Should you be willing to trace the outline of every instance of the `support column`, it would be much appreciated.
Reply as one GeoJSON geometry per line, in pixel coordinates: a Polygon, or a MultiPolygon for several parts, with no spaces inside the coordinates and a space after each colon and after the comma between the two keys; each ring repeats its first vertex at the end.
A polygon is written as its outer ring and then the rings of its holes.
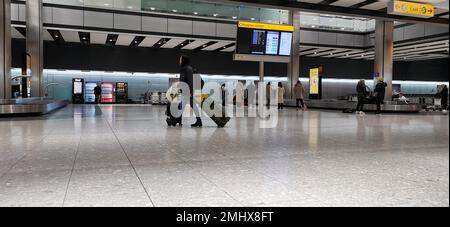
{"type": "Polygon", "coordinates": [[[10,0],[2,0],[0,3],[0,99],[7,99],[11,98],[11,12],[11,7],[10,0]]]}
{"type": "MultiPolygon", "coordinates": [[[[393,74],[393,63],[394,41],[394,25],[393,21],[376,20],[375,35],[375,60],[374,67],[375,76],[381,76],[387,84],[385,100],[389,102],[392,98],[392,92],[393,84],[392,86],[393,74]]],[[[375,77],[375,86],[378,80],[375,77]]]]}
{"type": "Polygon", "coordinates": [[[260,62],[259,63],[259,80],[260,82],[264,82],[264,76],[265,72],[263,71],[265,71],[264,66],[264,62],[262,61],[260,62]]]}
{"type": "Polygon", "coordinates": [[[300,41],[300,12],[298,11],[291,10],[289,14],[289,21],[290,25],[294,26],[295,29],[293,33],[293,42],[291,54],[291,59],[288,65],[288,87],[286,92],[288,98],[294,98],[294,89],[295,85],[299,79],[300,73],[300,45],[299,47],[300,41]]]}
{"type": "Polygon", "coordinates": [[[42,33],[43,29],[43,7],[42,0],[35,0],[31,1],[26,1],[26,23],[27,29],[26,46],[27,52],[31,57],[31,97],[42,97],[44,84],[43,79],[43,37],[42,33]]]}

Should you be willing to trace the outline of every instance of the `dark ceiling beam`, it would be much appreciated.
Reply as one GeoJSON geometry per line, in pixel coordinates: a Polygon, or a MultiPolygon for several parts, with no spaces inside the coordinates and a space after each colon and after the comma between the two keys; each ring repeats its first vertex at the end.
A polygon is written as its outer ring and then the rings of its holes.
{"type": "Polygon", "coordinates": [[[378,0],[367,0],[362,2],[349,6],[351,7],[349,8],[359,8],[372,4],[376,2],[378,2],[378,0]]]}
{"type": "Polygon", "coordinates": [[[221,2],[227,3],[265,7],[275,8],[289,10],[293,9],[306,12],[325,13],[342,15],[349,16],[353,16],[376,19],[385,19],[394,21],[399,21],[417,23],[425,23],[444,24],[448,26],[449,20],[445,18],[419,18],[399,15],[387,14],[387,12],[357,8],[344,7],[338,6],[329,5],[325,5],[310,3],[293,1],[285,0],[248,0],[244,1],[240,0],[222,0],[221,2]]]}
{"type": "Polygon", "coordinates": [[[329,5],[335,2],[340,1],[338,0],[324,0],[320,2],[317,4],[328,5],[329,5]]]}

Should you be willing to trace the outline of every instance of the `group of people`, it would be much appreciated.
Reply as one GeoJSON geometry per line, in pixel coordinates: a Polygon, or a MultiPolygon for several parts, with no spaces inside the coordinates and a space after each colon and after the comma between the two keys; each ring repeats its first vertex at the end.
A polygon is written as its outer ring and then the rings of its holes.
{"type": "MultiPolygon", "coordinates": [[[[294,89],[294,94],[293,94],[296,101],[296,109],[297,111],[301,108],[304,112],[306,110],[306,106],[304,100],[305,89],[300,81],[298,81],[295,86],[294,89]]],[[[279,81],[277,89],[278,97],[277,102],[278,100],[278,109],[280,110],[284,109],[284,103],[285,89],[282,83],[280,82],[279,81]]],[[[270,106],[270,102],[271,100],[270,95],[272,91],[271,82],[269,82],[266,86],[266,94],[267,104],[268,108],[270,106]]]]}
{"type": "MultiPolygon", "coordinates": [[[[386,84],[381,76],[378,80],[372,95],[368,86],[366,85],[364,80],[359,81],[356,88],[358,101],[356,109],[356,114],[360,115],[364,115],[364,104],[369,103],[375,102],[377,106],[376,114],[381,114],[381,105],[384,104],[385,97],[387,84],[386,84]]],[[[437,97],[441,98],[441,108],[444,113],[448,112],[447,111],[448,105],[448,90],[447,85],[442,85],[442,89],[438,92],[437,97]]],[[[407,99],[400,92],[399,100],[403,101],[408,104],[407,99]]]]}
{"type": "Polygon", "coordinates": [[[387,83],[385,83],[383,78],[381,77],[380,76],[373,92],[373,95],[369,94],[371,93],[369,87],[365,84],[365,80],[360,80],[357,85],[356,90],[358,95],[357,96],[358,101],[356,110],[356,114],[360,115],[364,115],[364,106],[366,103],[373,102],[373,101],[377,104],[376,114],[381,114],[381,105],[385,103],[384,102],[386,91],[387,83]]]}

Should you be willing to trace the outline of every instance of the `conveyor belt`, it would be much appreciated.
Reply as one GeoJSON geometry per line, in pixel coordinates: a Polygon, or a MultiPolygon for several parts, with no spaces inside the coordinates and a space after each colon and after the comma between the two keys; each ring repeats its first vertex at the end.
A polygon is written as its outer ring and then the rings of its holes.
{"type": "MultiPolygon", "coordinates": [[[[344,100],[305,100],[306,104],[308,108],[326,109],[337,110],[343,110],[350,109],[355,110],[358,103],[344,100]]],[[[417,113],[422,110],[422,106],[418,104],[410,104],[395,102],[386,102],[382,107],[382,112],[392,112],[417,113]]],[[[365,104],[364,109],[366,111],[376,111],[376,104],[365,104]]],[[[287,100],[286,103],[287,106],[296,106],[295,100],[287,100]]]]}
{"type": "Polygon", "coordinates": [[[64,107],[70,103],[66,100],[60,101],[61,100],[56,100],[41,98],[30,98],[28,99],[20,99],[0,100],[0,116],[10,116],[33,115],[40,115],[47,114],[51,112],[64,107]]]}

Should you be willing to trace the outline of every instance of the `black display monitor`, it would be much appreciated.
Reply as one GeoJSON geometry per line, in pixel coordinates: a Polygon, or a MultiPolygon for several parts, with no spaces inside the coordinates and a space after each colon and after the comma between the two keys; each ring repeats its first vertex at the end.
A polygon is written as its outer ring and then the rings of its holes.
{"type": "Polygon", "coordinates": [[[236,49],[236,54],[264,55],[275,56],[285,56],[287,57],[291,55],[294,26],[272,24],[245,22],[238,22],[238,29],[236,49]]]}

